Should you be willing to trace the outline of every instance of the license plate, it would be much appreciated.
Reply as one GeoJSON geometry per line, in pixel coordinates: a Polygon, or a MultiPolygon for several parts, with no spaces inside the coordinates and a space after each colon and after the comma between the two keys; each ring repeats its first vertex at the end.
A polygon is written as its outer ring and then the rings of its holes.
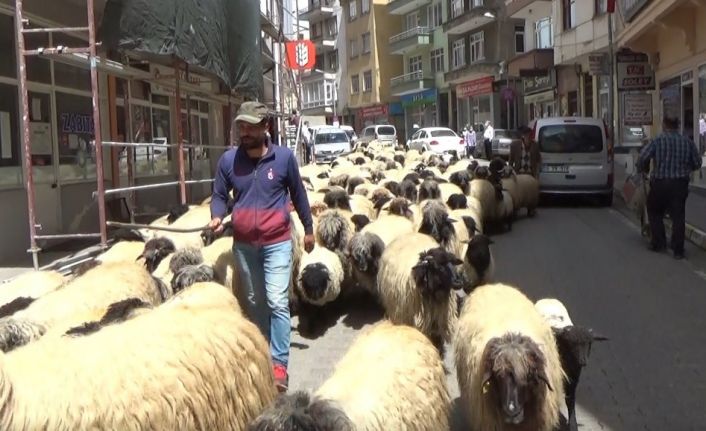
{"type": "Polygon", "coordinates": [[[567,165],[544,165],[543,171],[549,173],[568,173],[569,169],[567,165]]]}

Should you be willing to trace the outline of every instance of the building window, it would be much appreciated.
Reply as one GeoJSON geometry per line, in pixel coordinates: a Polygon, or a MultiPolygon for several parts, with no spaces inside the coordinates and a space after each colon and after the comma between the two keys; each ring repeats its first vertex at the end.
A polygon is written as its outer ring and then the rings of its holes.
{"type": "Polygon", "coordinates": [[[471,57],[470,59],[471,63],[485,59],[484,52],[484,32],[479,32],[474,34],[470,38],[470,53],[471,57]]]}
{"type": "Polygon", "coordinates": [[[338,29],[337,20],[334,16],[334,18],[330,18],[327,22],[327,35],[331,37],[331,38],[335,38],[338,34],[338,29]]]}
{"type": "Polygon", "coordinates": [[[351,76],[351,93],[356,94],[359,92],[359,75],[356,74],[351,76]]]}
{"type": "Polygon", "coordinates": [[[357,57],[359,55],[358,50],[357,40],[355,39],[350,39],[349,41],[350,53],[350,57],[353,58],[357,57]]]}
{"type": "Polygon", "coordinates": [[[595,0],[595,14],[598,15],[602,14],[607,13],[607,0],[595,0]]]}
{"type": "Polygon", "coordinates": [[[515,26],[515,53],[519,54],[525,52],[525,30],[524,26],[515,26]]]}
{"type": "Polygon", "coordinates": [[[576,25],[576,0],[562,0],[563,9],[562,7],[564,29],[566,30],[574,28],[576,25]]]}
{"type": "Polygon", "coordinates": [[[367,54],[371,52],[371,36],[369,32],[362,34],[362,52],[363,54],[367,54]]]}
{"type": "Polygon", "coordinates": [[[452,69],[455,70],[465,66],[466,62],[465,55],[465,39],[461,38],[453,42],[452,47],[452,69]]]}
{"type": "Polygon", "coordinates": [[[331,71],[336,71],[338,68],[338,52],[339,51],[335,50],[327,55],[327,69],[331,71]]]}
{"type": "Polygon", "coordinates": [[[419,19],[418,14],[417,12],[413,12],[405,16],[406,20],[406,30],[413,29],[419,26],[419,19]]]}
{"type": "Polygon", "coordinates": [[[427,24],[429,28],[433,29],[442,26],[442,3],[438,2],[428,7],[427,14],[427,24]]]}
{"type": "Polygon", "coordinates": [[[439,49],[432,50],[430,54],[431,62],[431,67],[432,73],[444,73],[444,61],[443,48],[437,48],[439,49]]]}
{"type": "Polygon", "coordinates": [[[452,18],[455,18],[459,16],[464,13],[464,1],[462,0],[452,0],[451,5],[451,12],[452,18]]]}
{"type": "Polygon", "coordinates": [[[361,14],[365,14],[369,13],[370,9],[370,0],[361,0],[361,14]]]}
{"type": "Polygon", "coordinates": [[[368,92],[372,91],[373,82],[372,77],[372,73],[371,71],[367,71],[363,73],[363,92],[368,92]]]}
{"type": "Polygon", "coordinates": [[[423,70],[422,57],[421,55],[418,56],[410,57],[408,60],[408,73],[412,74],[410,73],[420,72],[423,70]]]}
{"type": "Polygon", "coordinates": [[[540,20],[535,23],[536,49],[548,49],[553,47],[553,31],[551,17],[547,17],[540,20]]]}
{"type": "Polygon", "coordinates": [[[349,7],[349,19],[352,20],[356,18],[357,14],[357,10],[356,8],[357,4],[357,0],[350,0],[349,7]]]}

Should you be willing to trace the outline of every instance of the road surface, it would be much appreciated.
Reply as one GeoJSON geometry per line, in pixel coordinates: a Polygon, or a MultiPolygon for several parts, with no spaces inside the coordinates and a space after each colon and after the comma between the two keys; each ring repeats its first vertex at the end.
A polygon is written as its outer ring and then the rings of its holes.
{"type": "MultiPolygon", "coordinates": [[[[636,227],[616,210],[574,203],[541,208],[536,219],[519,219],[511,233],[495,235],[496,279],[519,287],[534,300],[544,297],[557,297],[567,306],[575,323],[588,325],[611,338],[608,342],[595,344],[588,368],[583,373],[578,395],[578,419],[582,430],[703,430],[706,426],[706,369],[703,365],[706,348],[706,254],[688,244],[686,261],[676,261],[668,254],[657,254],[647,251],[636,227]]],[[[294,331],[290,370],[290,390],[317,388],[332,372],[336,362],[346,351],[359,329],[376,321],[381,315],[369,305],[359,305],[342,316],[321,337],[307,340],[294,331]]],[[[451,347],[446,356],[449,388],[453,399],[459,398],[451,347]]],[[[452,430],[464,429],[462,412],[454,407],[452,430]]]]}

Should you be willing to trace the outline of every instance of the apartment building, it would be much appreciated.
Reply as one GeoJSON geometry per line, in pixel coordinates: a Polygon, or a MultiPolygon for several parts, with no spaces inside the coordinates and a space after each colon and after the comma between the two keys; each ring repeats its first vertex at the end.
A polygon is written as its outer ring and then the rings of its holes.
{"type": "Polygon", "coordinates": [[[394,124],[401,138],[404,127],[404,117],[400,102],[395,99],[390,89],[390,82],[393,77],[402,75],[402,66],[398,56],[392,55],[389,38],[402,32],[402,16],[388,14],[387,0],[343,0],[348,53],[345,83],[349,96],[347,105],[344,109],[344,122],[352,125],[359,131],[367,125],[376,124],[394,124]]]}
{"type": "Polygon", "coordinates": [[[403,73],[392,78],[390,82],[391,93],[395,96],[399,96],[404,114],[406,131],[411,131],[414,124],[420,127],[445,126],[449,125],[449,91],[444,79],[446,68],[445,56],[447,40],[443,30],[443,23],[447,18],[448,2],[441,0],[393,0],[388,5],[388,14],[403,17],[403,28],[401,32],[390,37],[389,42],[392,55],[401,56],[403,73]]]}
{"type": "Polygon", "coordinates": [[[443,25],[443,30],[447,34],[448,70],[445,74],[445,81],[453,88],[449,99],[451,127],[457,130],[468,124],[479,124],[489,121],[497,128],[515,128],[519,122],[518,109],[519,104],[518,93],[519,81],[508,76],[506,60],[514,56],[515,44],[515,27],[523,25],[523,20],[507,17],[505,0],[449,0],[449,13],[447,21],[443,25]]]}
{"type": "Polygon", "coordinates": [[[520,123],[527,124],[534,119],[553,116],[557,112],[555,100],[556,82],[556,72],[554,68],[554,37],[552,13],[552,2],[548,0],[506,0],[507,14],[510,18],[523,20],[525,24],[516,24],[514,30],[514,56],[508,60],[508,76],[519,78],[522,82],[519,111],[520,123]]]}
{"type": "Polygon", "coordinates": [[[316,47],[316,63],[314,69],[304,73],[301,79],[301,99],[302,114],[310,118],[313,123],[331,124],[340,117],[342,108],[346,101],[346,93],[340,91],[345,63],[346,44],[341,24],[342,14],[341,3],[337,0],[306,0],[306,7],[299,10],[299,20],[308,21],[309,37],[316,47]]]}
{"type": "Polygon", "coordinates": [[[618,11],[622,17],[616,40],[617,49],[629,49],[634,52],[646,55],[649,65],[653,68],[656,82],[655,91],[648,92],[652,95],[653,117],[652,127],[646,135],[653,136],[661,129],[661,121],[665,115],[678,118],[681,132],[700,143],[703,152],[706,133],[706,59],[706,9],[703,3],[684,0],[619,0],[618,11]]]}
{"type": "Polygon", "coordinates": [[[554,60],[556,67],[557,93],[557,115],[578,115],[608,119],[609,93],[609,78],[606,56],[604,62],[603,72],[594,74],[590,73],[590,57],[600,55],[607,56],[609,47],[607,0],[553,0],[553,19],[555,40],[554,47],[554,60]]]}

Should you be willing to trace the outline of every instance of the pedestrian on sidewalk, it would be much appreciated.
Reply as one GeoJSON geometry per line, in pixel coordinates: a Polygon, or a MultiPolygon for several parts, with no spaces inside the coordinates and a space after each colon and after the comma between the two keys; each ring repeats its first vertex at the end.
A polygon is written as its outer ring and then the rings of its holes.
{"type": "Polygon", "coordinates": [[[487,160],[492,160],[492,141],[494,138],[494,129],[489,120],[485,122],[484,134],[483,132],[484,140],[484,147],[485,155],[487,160]]]}
{"type": "Polygon", "coordinates": [[[466,154],[466,158],[471,158],[475,152],[476,144],[476,140],[475,131],[471,127],[471,126],[467,124],[463,132],[463,136],[465,144],[466,154]]]}
{"type": "Polygon", "coordinates": [[[509,163],[517,174],[527,174],[538,178],[541,161],[541,154],[537,144],[532,135],[532,129],[526,126],[522,126],[519,130],[521,137],[521,141],[514,141],[510,149],[509,163]]]}
{"type": "Polygon", "coordinates": [[[664,222],[665,213],[669,213],[672,223],[671,246],[675,259],[684,259],[685,222],[685,207],[689,189],[689,177],[692,172],[701,168],[702,160],[695,143],[678,133],[679,121],[675,118],[665,117],[663,124],[663,132],[643,148],[638,159],[638,169],[642,172],[649,172],[650,160],[654,160],[654,168],[650,175],[650,189],[646,203],[649,222],[652,234],[652,240],[649,248],[654,251],[663,251],[666,247],[666,236],[664,222]]]}
{"type": "Polygon", "coordinates": [[[289,356],[291,330],[288,289],[292,270],[292,244],[290,228],[290,200],[296,210],[305,230],[304,246],[307,253],[314,248],[313,222],[307,195],[302,182],[295,157],[291,150],[285,146],[274,146],[265,139],[267,107],[260,102],[246,102],[241,105],[235,120],[239,131],[240,147],[227,150],[219,160],[211,203],[212,218],[209,227],[219,234],[223,229],[222,219],[225,215],[229,193],[232,189],[236,198],[232,214],[234,237],[233,251],[239,275],[240,285],[246,297],[241,299],[249,319],[254,322],[270,343],[275,381],[280,391],[286,391],[288,383],[287,369],[289,356]]]}

